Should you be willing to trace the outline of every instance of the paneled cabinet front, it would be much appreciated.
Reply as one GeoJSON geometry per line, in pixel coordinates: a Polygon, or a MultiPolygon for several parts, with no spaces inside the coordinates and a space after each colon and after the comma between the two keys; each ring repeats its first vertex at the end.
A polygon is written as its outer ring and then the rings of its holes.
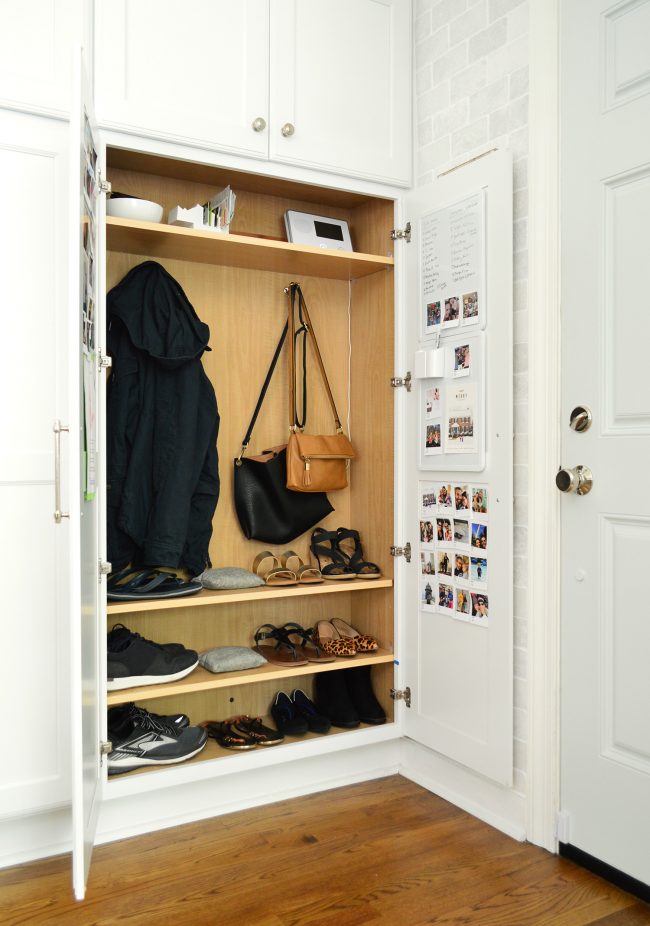
{"type": "Polygon", "coordinates": [[[268,24],[269,0],[194,0],[182,6],[172,0],[97,0],[95,23],[96,49],[95,106],[99,122],[116,128],[204,147],[214,147],[254,157],[267,157],[268,83],[268,24]]]}
{"type": "Polygon", "coordinates": [[[99,123],[124,131],[351,176],[397,185],[409,185],[411,157],[410,0],[243,0],[239,2],[195,0],[181,8],[170,0],[96,0],[96,56],[95,105],[99,123]]]}

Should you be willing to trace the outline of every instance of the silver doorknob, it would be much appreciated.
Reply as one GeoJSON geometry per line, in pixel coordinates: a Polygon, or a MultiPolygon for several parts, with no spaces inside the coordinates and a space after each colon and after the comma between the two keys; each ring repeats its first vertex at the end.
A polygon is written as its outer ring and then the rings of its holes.
{"type": "Polygon", "coordinates": [[[252,127],[255,132],[260,132],[265,129],[267,124],[265,119],[262,117],[257,117],[252,123],[252,127]]]}
{"type": "Polygon", "coordinates": [[[287,123],[282,126],[281,130],[281,134],[285,137],[291,137],[295,133],[295,129],[294,125],[290,123],[287,123]]]}
{"type": "Polygon", "coordinates": [[[560,468],[555,479],[556,485],[559,490],[565,493],[575,492],[579,495],[585,495],[589,493],[593,485],[593,474],[589,467],[578,465],[573,468],[560,468]]]}
{"type": "Polygon", "coordinates": [[[591,427],[592,421],[592,414],[590,409],[586,406],[577,406],[570,412],[570,428],[579,433],[585,432],[591,427]]]}

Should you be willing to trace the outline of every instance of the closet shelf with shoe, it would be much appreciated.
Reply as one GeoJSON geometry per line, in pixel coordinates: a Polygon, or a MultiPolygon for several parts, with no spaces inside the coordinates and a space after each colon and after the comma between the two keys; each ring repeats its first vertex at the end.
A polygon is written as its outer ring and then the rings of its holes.
{"type": "MultiPolygon", "coordinates": [[[[122,753],[140,736],[173,740],[141,768],[120,753],[104,789],[106,799],[143,791],[153,769],[159,781],[180,783],[244,769],[390,739],[394,716],[395,648],[393,559],[394,529],[394,285],[391,235],[395,201],[366,193],[346,192],[236,173],[229,179],[238,202],[228,235],[109,217],[106,228],[108,347],[114,362],[109,381],[109,426],[119,419],[126,432],[112,445],[120,450],[132,440],[133,408],[141,393],[128,379],[134,368],[156,376],[156,408],[134,434],[158,440],[160,417],[171,415],[188,433],[168,435],[185,469],[169,467],[168,444],[144,457],[145,472],[154,474],[151,487],[136,477],[129,485],[109,457],[108,537],[119,542],[119,557],[106,550],[115,573],[106,607],[106,631],[124,622],[151,663],[119,669],[120,652],[111,652],[105,706],[119,711],[122,753]],[[241,477],[255,472],[262,480],[285,459],[287,472],[274,489],[295,496],[297,520],[247,522],[241,477]],[[349,252],[287,243],[284,216],[288,209],[347,221],[355,251],[349,252]],[[291,702],[333,724],[327,732],[287,733],[271,747],[249,742],[265,727],[274,728],[272,710],[281,689],[291,702]],[[211,650],[258,648],[265,664],[217,671],[195,664],[211,650]],[[358,716],[351,713],[340,686],[360,675],[374,693],[361,698],[358,716]],[[212,570],[248,574],[248,586],[195,587],[212,570]],[[167,342],[158,336],[174,312],[181,312],[183,340],[179,349],[173,327],[167,342]],[[193,732],[174,739],[173,717],[183,716],[193,732]],[[161,464],[169,470],[169,490],[158,506],[161,464]],[[146,350],[145,361],[128,353],[123,328],[135,346],[146,350]],[[194,481],[184,496],[177,487],[181,473],[191,473],[194,481]],[[141,304],[150,330],[133,323],[141,304]],[[122,404],[115,405],[116,387],[131,389],[122,404]],[[190,434],[194,408],[204,423],[190,434]],[[184,449],[200,446],[200,455],[183,458],[184,449]],[[288,487],[290,458],[297,474],[288,487]],[[297,655],[283,662],[274,650],[297,655]],[[125,350],[115,358],[114,344],[125,350]]],[[[176,206],[206,202],[224,183],[206,168],[108,147],[108,179],[116,190],[161,204],[165,215],[176,206]]]]}

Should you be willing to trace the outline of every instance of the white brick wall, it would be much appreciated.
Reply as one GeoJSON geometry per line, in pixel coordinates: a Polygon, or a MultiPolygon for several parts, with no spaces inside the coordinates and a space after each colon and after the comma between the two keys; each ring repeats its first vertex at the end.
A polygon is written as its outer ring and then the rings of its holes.
{"type": "Polygon", "coordinates": [[[527,496],[527,388],[528,384],[527,301],[528,253],[527,249],[528,55],[528,0],[414,0],[415,80],[415,172],[418,185],[432,181],[441,172],[493,147],[510,147],[514,160],[514,411],[515,438],[514,451],[514,581],[515,625],[514,629],[515,703],[514,723],[515,789],[524,793],[526,789],[527,750],[526,737],[527,705],[526,701],[527,641],[526,589],[529,578],[526,554],[528,513],[527,496]]]}

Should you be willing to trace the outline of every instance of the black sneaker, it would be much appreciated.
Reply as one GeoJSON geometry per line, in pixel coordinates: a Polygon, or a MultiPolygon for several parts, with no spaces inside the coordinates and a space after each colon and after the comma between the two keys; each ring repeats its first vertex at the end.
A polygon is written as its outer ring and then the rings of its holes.
{"type": "Polygon", "coordinates": [[[110,708],[107,713],[107,720],[109,739],[113,739],[111,734],[113,730],[119,731],[127,718],[132,718],[146,713],[157,722],[166,728],[170,735],[177,735],[191,723],[187,714],[159,715],[145,710],[132,702],[126,704],[110,708]]]}
{"type": "Polygon", "coordinates": [[[179,763],[193,757],[203,749],[207,741],[207,732],[202,728],[189,726],[180,731],[174,731],[141,708],[137,713],[124,718],[121,724],[111,728],[112,750],[108,756],[108,774],[112,775],[145,767],[179,763]]]}
{"type": "Polygon", "coordinates": [[[309,697],[300,689],[295,689],[290,696],[298,714],[303,717],[307,721],[310,731],[315,733],[324,734],[330,730],[331,724],[330,720],[326,717],[318,713],[315,706],[309,697]]]}
{"type": "Polygon", "coordinates": [[[126,688],[174,681],[182,678],[191,672],[198,664],[198,653],[181,647],[180,651],[171,652],[163,646],[145,639],[138,634],[122,633],[117,637],[109,634],[107,660],[107,690],[121,690],[126,688]]]}
{"type": "MultiPolygon", "coordinates": [[[[116,652],[123,648],[131,638],[145,639],[139,634],[130,630],[131,629],[120,623],[116,623],[109,632],[107,638],[107,648],[109,652],[116,652]]],[[[185,652],[187,648],[179,643],[158,643],[157,645],[168,651],[169,653],[174,654],[185,652]]]]}

